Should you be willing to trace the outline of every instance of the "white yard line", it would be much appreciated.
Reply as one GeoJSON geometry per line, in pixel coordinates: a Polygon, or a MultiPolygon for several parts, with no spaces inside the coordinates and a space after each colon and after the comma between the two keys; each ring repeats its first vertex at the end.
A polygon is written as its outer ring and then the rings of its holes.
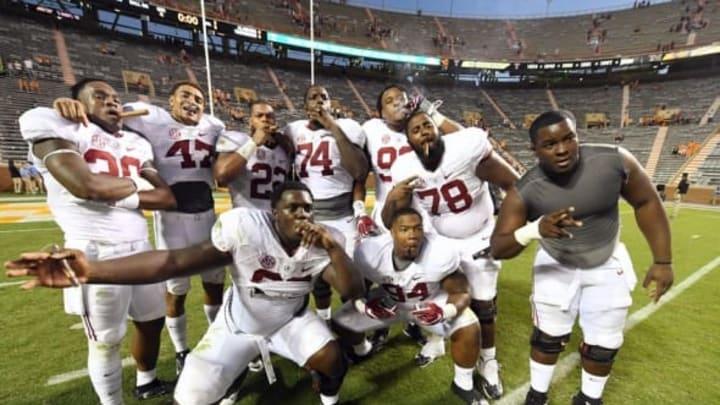
{"type": "MultiPolygon", "coordinates": [[[[636,311],[629,316],[626,323],[625,328],[626,333],[653,314],[663,306],[674,299],[714,269],[720,266],[720,256],[717,257],[694,272],[680,283],[671,288],[661,299],[658,304],[649,303],[644,307],[636,311]]],[[[563,379],[575,369],[579,363],[580,357],[577,352],[573,352],[561,359],[558,363],[555,369],[552,382],[555,383],[563,379]]],[[[523,403],[527,392],[530,386],[529,381],[524,384],[515,388],[493,404],[497,405],[518,405],[523,403]]]]}
{"type": "Polygon", "coordinates": [[[10,233],[25,232],[43,231],[52,230],[60,230],[60,228],[56,227],[52,227],[50,228],[38,228],[24,229],[4,230],[0,230],[0,234],[10,233]]]}
{"type": "Polygon", "coordinates": [[[1,288],[18,285],[25,283],[28,280],[22,280],[24,281],[20,281],[6,282],[0,283],[0,288],[1,288]]]}
{"type": "MultiPolygon", "coordinates": [[[[46,386],[56,385],[59,384],[88,376],[88,372],[86,368],[84,368],[50,377],[46,383],[46,386]]],[[[134,365],[135,363],[134,359],[130,357],[125,357],[127,358],[122,359],[122,367],[126,367],[134,365]]]]}

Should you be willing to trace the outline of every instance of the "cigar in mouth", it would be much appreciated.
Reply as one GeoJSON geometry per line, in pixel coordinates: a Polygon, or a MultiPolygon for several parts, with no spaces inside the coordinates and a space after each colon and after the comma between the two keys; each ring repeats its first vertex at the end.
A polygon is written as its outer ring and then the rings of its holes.
{"type": "Polygon", "coordinates": [[[141,116],[148,115],[149,111],[146,109],[139,109],[141,110],[136,110],[124,111],[119,114],[120,118],[127,118],[141,116]]]}
{"type": "Polygon", "coordinates": [[[425,143],[424,146],[424,155],[426,158],[429,157],[429,153],[430,145],[429,143],[425,143]]]}

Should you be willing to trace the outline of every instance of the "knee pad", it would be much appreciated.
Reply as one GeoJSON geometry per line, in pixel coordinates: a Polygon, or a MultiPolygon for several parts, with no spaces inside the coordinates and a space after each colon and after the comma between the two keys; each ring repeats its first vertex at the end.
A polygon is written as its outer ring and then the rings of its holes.
{"type": "Polygon", "coordinates": [[[334,375],[326,375],[320,372],[316,372],[319,377],[319,389],[321,394],[328,396],[333,396],[338,393],[348,369],[348,365],[346,357],[340,353],[338,362],[340,363],[340,367],[334,375]]]}
{"type": "Polygon", "coordinates": [[[558,336],[551,336],[543,332],[535,326],[530,341],[532,347],[542,353],[555,354],[563,352],[570,338],[570,334],[558,336]]]}
{"type": "Polygon", "coordinates": [[[326,281],[321,278],[318,278],[315,283],[313,289],[313,294],[316,299],[328,298],[331,297],[332,293],[330,285],[326,281]]]}
{"type": "Polygon", "coordinates": [[[475,314],[479,320],[480,324],[490,324],[494,323],[497,313],[496,296],[492,300],[484,301],[477,300],[473,299],[470,305],[472,310],[475,314]]]}
{"type": "Polygon", "coordinates": [[[600,346],[594,345],[588,345],[583,342],[580,344],[579,351],[580,355],[584,358],[598,363],[605,364],[612,364],[616,355],[620,349],[611,349],[600,346]]]}

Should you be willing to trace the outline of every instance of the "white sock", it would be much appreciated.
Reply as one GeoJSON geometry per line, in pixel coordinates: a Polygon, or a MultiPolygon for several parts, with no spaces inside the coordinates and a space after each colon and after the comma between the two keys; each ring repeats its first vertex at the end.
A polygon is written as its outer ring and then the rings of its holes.
{"type": "Polygon", "coordinates": [[[598,376],[591,374],[584,369],[582,369],[581,386],[581,391],[587,396],[594,399],[598,399],[602,397],[603,390],[609,376],[598,376]]]}
{"type": "Polygon", "coordinates": [[[531,386],[535,391],[539,392],[544,393],[548,392],[552,377],[555,365],[548,365],[542,364],[530,359],[530,364],[531,386]]]}
{"type": "Polygon", "coordinates": [[[337,394],[333,396],[327,396],[323,394],[320,394],[321,403],[324,405],[334,405],[338,403],[339,401],[339,395],[337,394]]]}
{"type": "Polygon", "coordinates": [[[359,356],[363,356],[370,352],[372,348],[372,344],[367,340],[369,339],[365,339],[359,344],[353,345],[353,350],[355,354],[359,356]]]}
{"type": "Polygon", "coordinates": [[[473,376],[474,368],[465,368],[455,364],[454,367],[454,383],[459,387],[464,390],[468,391],[473,389],[473,376]]]}
{"type": "Polygon", "coordinates": [[[108,344],[92,341],[88,341],[88,372],[94,389],[99,398],[102,405],[123,405],[122,378],[122,369],[120,355],[120,348],[119,344],[108,344]]]}
{"type": "Polygon", "coordinates": [[[327,321],[331,319],[331,309],[329,306],[328,308],[322,309],[316,309],[316,311],[319,317],[322,319],[327,321]]]}
{"type": "Polygon", "coordinates": [[[184,351],[188,349],[187,340],[187,320],[186,313],[178,317],[166,317],[166,326],[171,340],[177,353],[184,351]]]}
{"type": "Polygon", "coordinates": [[[136,372],[136,387],[142,386],[152,382],[157,378],[156,373],[156,369],[148,370],[149,371],[144,371],[137,369],[136,372]]]}
{"type": "Polygon", "coordinates": [[[220,308],[220,305],[204,305],[204,311],[209,324],[212,324],[220,308]]]}
{"type": "Polygon", "coordinates": [[[496,355],[496,350],[495,346],[490,348],[481,348],[480,352],[480,356],[483,361],[486,361],[495,359],[496,355]]]}

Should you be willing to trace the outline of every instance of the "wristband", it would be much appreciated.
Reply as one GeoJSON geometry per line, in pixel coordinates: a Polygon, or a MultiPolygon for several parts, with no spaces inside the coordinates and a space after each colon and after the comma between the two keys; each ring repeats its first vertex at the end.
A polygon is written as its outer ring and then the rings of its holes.
{"type": "Polygon", "coordinates": [[[363,299],[356,299],[353,303],[356,310],[361,313],[364,314],[366,313],[366,301],[363,299]]]}
{"type": "Polygon", "coordinates": [[[654,264],[657,265],[672,265],[672,260],[654,260],[654,264]]]}
{"type": "Polygon", "coordinates": [[[114,202],[112,205],[119,208],[135,209],[139,208],[139,202],[140,204],[138,192],[137,191],[132,194],[120,200],[114,202]]]}
{"type": "Polygon", "coordinates": [[[134,183],[136,190],[136,192],[141,191],[146,191],[153,190],[154,186],[148,181],[141,177],[134,176],[130,176],[129,179],[134,183]]]}
{"type": "Polygon", "coordinates": [[[251,158],[257,150],[258,146],[252,139],[251,139],[234,151],[237,153],[248,161],[251,158]]]}
{"type": "Polygon", "coordinates": [[[449,320],[453,318],[457,315],[458,311],[456,306],[454,304],[450,303],[446,303],[442,308],[443,312],[443,318],[449,320]]]}
{"type": "Polygon", "coordinates": [[[438,111],[434,111],[430,116],[430,117],[433,121],[437,127],[440,127],[446,120],[447,119],[443,114],[438,111]]]}
{"type": "Polygon", "coordinates": [[[522,227],[516,230],[513,235],[518,244],[523,246],[527,246],[532,240],[537,240],[542,238],[539,231],[539,224],[543,216],[534,221],[528,223],[522,227]]]}
{"type": "Polygon", "coordinates": [[[364,202],[360,200],[355,200],[352,205],[354,214],[354,217],[358,217],[364,215],[366,215],[366,208],[364,202]]]}

